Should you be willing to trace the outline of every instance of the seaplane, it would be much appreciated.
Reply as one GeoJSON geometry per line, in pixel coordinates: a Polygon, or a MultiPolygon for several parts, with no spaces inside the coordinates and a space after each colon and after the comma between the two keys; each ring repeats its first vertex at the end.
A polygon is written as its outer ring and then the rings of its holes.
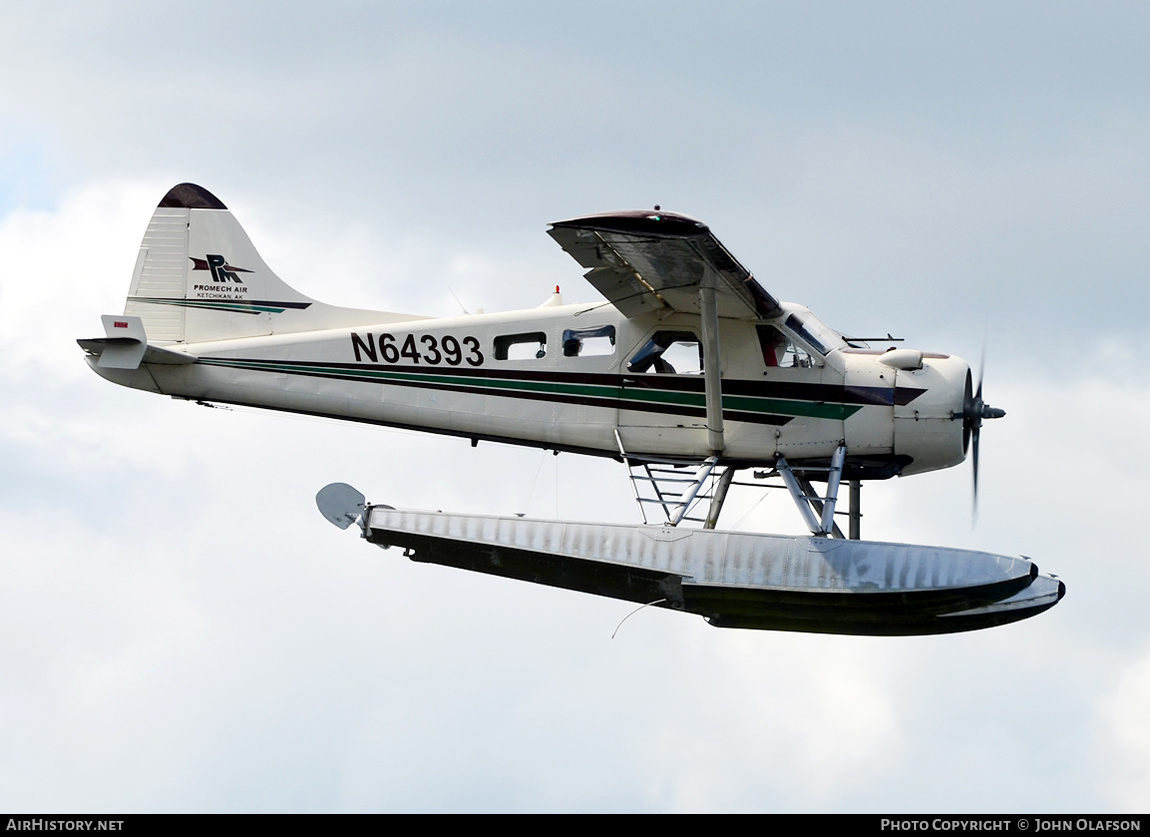
{"type": "Polygon", "coordinates": [[[343,530],[355,526],[370,545],[398,548],[408,558],[696,614],[718,627],[887,636],[954,633],[1011,623],[1046,611],[1063,597],[1066,585],[1025,557],[933,546],[867,541],[860,537],[860,484],[956,466],[972,454],[976,493],[979,437],[983,422],[1005,414],[983,401],[982,384],[960,357],[896,346],[893,337],[864,339],[833,330],[804,306],[779,300],[730,254],[703,222],[658,208],[579,217],[550,224],[549,235],[580,264],[602,301],[565,305],[557,290],[542,306],[519,311],[436,317],[332,306],[299,293],[270,270],[228,208],[205,188],[184,182],[164,195],[145,230],[123,313],[103,316],[104,336],[78,340],[93,371],[116,384],[209,405],[242,405],[381,425],[615,459],[628,469],[642,522],[626,525],[424,511],[371,503],[349,484],[333,483],[316,494],[320,514],[343,530]],[[732,483],[788,491],[811,534],[802,537],[720,529],[719,518],[732,483]],[[849,496],[845,513],[837,503],[844,482],[849,496]]]}

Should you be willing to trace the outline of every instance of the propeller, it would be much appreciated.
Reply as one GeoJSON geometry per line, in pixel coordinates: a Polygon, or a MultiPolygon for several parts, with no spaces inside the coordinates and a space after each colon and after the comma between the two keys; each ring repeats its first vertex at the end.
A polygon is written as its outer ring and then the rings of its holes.
{"type": "Polygon", "coordinates": [[[987,404],[983,399],[983,381],[984,357],[980,365],[977,388],[973,390],[971,376],[968,371],[965,391],[963,415],[963,441],[964,453],[971,448],[973,471],[973,515],[977,516],[978,483],[979,469],[979,439],[983,419],[996,419],[1006,416],[1005,411],[987,404]]]}

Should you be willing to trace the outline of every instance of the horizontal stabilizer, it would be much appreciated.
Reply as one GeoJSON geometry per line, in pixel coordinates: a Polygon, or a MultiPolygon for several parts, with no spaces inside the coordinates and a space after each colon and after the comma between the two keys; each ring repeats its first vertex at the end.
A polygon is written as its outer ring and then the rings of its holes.
{"type": "Polygon", "coordinates": [[[122,315],[101,315],[107,336],[100,338],[77,339],[78,345],[91,354],[98,356],[97,365],[102,368],[135,370],[143,363],[176,364],[190,364],[196,361],[197,357],[189,353],[148,345],[141,317],[122,315]]]}
{"type": "Polygon", "coordinates": [[[144,363],[151,363],[175,365],[195,363],[198,358],[189,352],[176,351],[148,344],[144,357],[144,363]]]}

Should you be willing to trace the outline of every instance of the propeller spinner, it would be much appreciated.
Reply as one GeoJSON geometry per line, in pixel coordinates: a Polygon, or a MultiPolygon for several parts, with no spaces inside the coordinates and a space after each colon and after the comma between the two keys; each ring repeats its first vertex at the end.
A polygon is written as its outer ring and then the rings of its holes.
{"type": "Polygon", "coordinates": [[[996,419],[1006,416],[1005,411],[987,404],[983,399],[982,369],[980,369],[977,389],[973,389],[971,376],[968,371],[966,382],[963,415],[963,448],[965,453],[970,447],[972,442],[973,486],[974,512],[977,515],[978,480],[979,468],[979,439],[983,419],[996,419]]]}

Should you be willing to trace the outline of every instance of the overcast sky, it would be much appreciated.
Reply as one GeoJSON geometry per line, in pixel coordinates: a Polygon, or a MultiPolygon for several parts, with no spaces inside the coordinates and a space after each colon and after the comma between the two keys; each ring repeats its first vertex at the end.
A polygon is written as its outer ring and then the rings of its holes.
{"type": "MultiPolygon", "coordinates": [[[[1150,256],[1150,13],[1144,3],[612,3],[281,3],[5,2],[0,9],[0,584],[0,809],[34,811],[609,811],[1140,812],[1150,807],[1150,573],[1142,516],[1150,503],[1147,264],[1150,256]],[[850,333],[896,333],[916,346],[978,359],[986,342],[986,397],[1009,414],[984,429],[979,523],[971,527],[969,467],[864,487],[864,537],[1027,554],[1068,584],[1057,608],[1023,623],[958,636],[888,639],[719,630],[686,615],[647,609],[613,632],[629,604],[406,561],[328,526],[312,499],[326,482],[350,481],[376,502],[453,511],[638,522],[622,468],[607,461],[241,410],[211,410],[113,386],[88,371],[74,338],[101,335],[100,314],[121,312],[141,235],[160,196],[179,181],[200,182],[231,207],[271,267],[300,291],[330,303],[443,316],[469,310],[535,307],[559,283],[568,302],[598,298],[545,231],[547,222],[595,211],[659,205],[702,218],[767,288],[850,333]]],[[[722,523],[760,531],[804,531],[787,498],[734,497],[722,523]]]]}

